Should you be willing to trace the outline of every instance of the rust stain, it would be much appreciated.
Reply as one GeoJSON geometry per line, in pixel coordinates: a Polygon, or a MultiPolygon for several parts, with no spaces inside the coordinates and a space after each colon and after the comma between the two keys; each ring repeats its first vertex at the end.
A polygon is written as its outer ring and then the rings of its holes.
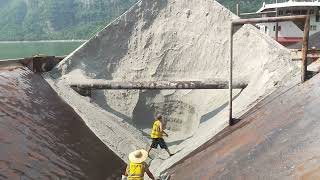
{"type": "Polygon", "coordinates": [[[28,154],[30,159],[33,159],[37,161],[45,161],[49,159],[40,154],[35,152],[29,152],[28,154]]]}
{"type": "Polygon", "coordinates": [[[18,63],[14,64],[9,65],[11,66],[4,66],[0,65],[0,70],[2,71],[6,70],[7,71],[12,71],[23,67],[23,65],[18,63]]]}
{"type": "Polygon", "coordinates": [[[296,176],[297,176],[299,180],[319,180],[320,178],[320,158],[319,156],[317,157],[314,156],[309,159],[298,165],[295,169],[296,176]]]}
{"type": "Polygon", "coordinates": [[[320,178],[320,167],[319,167],[317,168],[316,168],[310,171],[304,173],[299,179],[302,180],[319,180],[320,178]]]}

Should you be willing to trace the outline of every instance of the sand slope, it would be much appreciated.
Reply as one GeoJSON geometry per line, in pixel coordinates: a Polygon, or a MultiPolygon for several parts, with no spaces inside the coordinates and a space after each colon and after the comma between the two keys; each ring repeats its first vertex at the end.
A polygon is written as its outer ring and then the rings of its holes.
{"type": "MultiPolygon", "coordinates": [[[[82,97],[69,88],[68,84],[75,82],[90,81],[90,79],[103,79],[120,81],[151,80],[203,80],[218,79],[227,80],[228,74],[229,35],[231,18],[238,18],[228,10],[215,1],[207,0],[141,0],[127,12],[113,22],[91,39],[62,61],[46,78],[63,98],[74,107],[97,136],[121,157],[126,160],[126,154],[134,148],[147,146],[148,142],[141,131],[147,132],[152,123],[152,115],[158,112],[163,113],[168,121],[167,127],[170,131],[170,136],[167,140],[177,155],[165,161],[157,159],[152,162],[152,166],[155,171],[161,172],[203,143],[227,126],[227,102],[228,92],[224,90],[157,91],[94,91],[91,99],[82,97]]],[[[235,78],[249,82],[249,86],[244,91],[235,90],[235,118],[239,116],[258,101],[283,84],[283,78],[289,79],[296,68],[290,59],[289,51],[260,32],[252,26],[245,26],[235,34],[235,78]]],[[[162,159],[168,158],[166,154],[159,154],[162,159]]]]}

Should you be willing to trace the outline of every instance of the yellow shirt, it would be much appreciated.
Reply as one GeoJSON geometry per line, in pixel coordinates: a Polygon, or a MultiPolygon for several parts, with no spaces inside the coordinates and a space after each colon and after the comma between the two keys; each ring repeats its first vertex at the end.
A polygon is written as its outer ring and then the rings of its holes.
{"type": "Polygon", "coordinates": [[[144,180],[144,175],[145,169],[144,162],[140,163],[136,163],[130,162],[128,176],[128,180],[144,180]]]}
{"type": "Polygon", "coordinates": [[[161,130],[160,132],[160,128],[161,122],[160,120],[156,120],[153,125],[151,134],[151,138],[162,138],[163,134],[161,130]]]}

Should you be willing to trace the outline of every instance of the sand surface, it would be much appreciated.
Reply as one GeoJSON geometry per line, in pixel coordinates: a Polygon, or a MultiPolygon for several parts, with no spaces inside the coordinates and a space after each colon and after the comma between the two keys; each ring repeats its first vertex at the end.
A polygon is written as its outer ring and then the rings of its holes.
{"type": "MultiPolygon", "coordinates": [[[[120,81],[192,80],[206,81],[212,79],[218,79],[227,80],[228,76],[230,22],[237,17],[217,2],[209,0],[141,0],[124,14],[114,21],[67,57],[51,72],[44,76],[52,86],[79,114],[95,134],[111,149],[123,159],[127,161],[127,154],[136,148],[145,148],[150,144],[149,134],[154,114],[162,113],[167,121],[167,128],[170,136],[166,140],[171,150],[177,154],[170,159],[164,151],[153,151],[151,155],[156,157],[151,163],[151,169],[158,175],[163,172],[173,164],[210,139],[228,125],[228,90],[136,91],[93,91],[91,98],[81,96],[71,89],[69,84],[79,82],[87,82],[98,79],[120,81]]],[[[234,118],[239,117],[259,101],[289,80],[297,71],[296,65],[291,62],[290,52],[285,48],[250,25],[242,27],[235,35],[234,46],[234,74],[236,79],[249,82],[247,89],[234,91],[234,118]]]]}

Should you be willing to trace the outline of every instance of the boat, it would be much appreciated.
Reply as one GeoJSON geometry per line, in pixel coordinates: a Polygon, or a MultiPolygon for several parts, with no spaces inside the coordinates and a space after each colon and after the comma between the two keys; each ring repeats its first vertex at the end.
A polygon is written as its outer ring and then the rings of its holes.
{"type": "MultiPolygon", "coordinates": [[[[261,17],[275,17],[301,15],[310,15],[310,36],[314,35],[320,31],[320,1],[316,0],[289,0],[284,2],[267,4],[264,2],[262,6],[256,13],[261,15],[261,17]]],[[[303,41],[303,32],[304,26],[301,24],[297,24],[293,22],[278,22],[278,38],[276,38],[276,23],[263,23],[257,25],[260,30],[261,31],[275,39],[281,44],[285,46],[289,46],[296,43],[303,41]]]]}

